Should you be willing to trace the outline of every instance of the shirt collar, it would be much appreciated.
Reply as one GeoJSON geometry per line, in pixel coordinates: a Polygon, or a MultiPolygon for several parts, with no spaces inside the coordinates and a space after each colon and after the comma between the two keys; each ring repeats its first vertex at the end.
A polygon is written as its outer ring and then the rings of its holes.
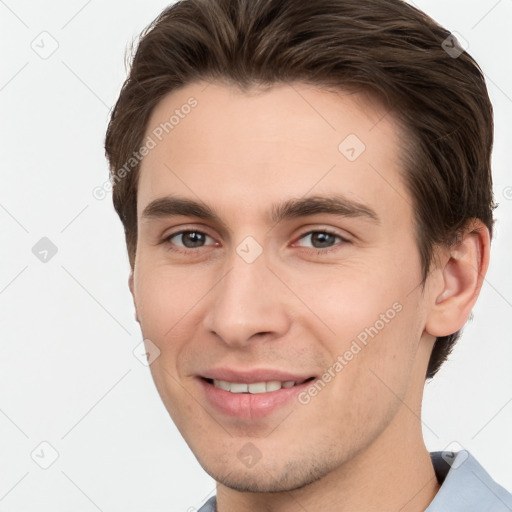
{"type": "Polygon", "coordinates": [[[425,512],[480,512],[484,510],[495,512],[512,512],[512,495],[494,481],[478,462],[468,451],[462,450],[458,452],[444,451],[433,452],[430,454],[436,475],[441,486],[434,499],[425,512]]]}

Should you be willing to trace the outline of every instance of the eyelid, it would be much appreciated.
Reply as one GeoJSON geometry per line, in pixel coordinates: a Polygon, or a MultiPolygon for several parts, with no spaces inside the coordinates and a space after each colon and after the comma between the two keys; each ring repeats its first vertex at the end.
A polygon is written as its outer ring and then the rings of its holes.
{"type": "Polygon", "coordinates": [[[303,232],[299,235],[295,237],[295,243],[306,236],[310,235],[314,233],[324,233],[332,235],[339,238],[345,242],[350,242],[350,238],[334,230],[335,229],[327,228],[320,227],[318,228],[314,228],[303,232]]]}
{"type": "MultiPolygon", "coordinates": [[[[181,235],[185,233],[198,233],[204,235],[214,241],[214,244],[207,244],[210,245],[217,245],[219,244],[214,237],[209,234],[205,231],[199,229],[187,228],[183,229],[183,228],[179,230],[171,232],[165,235],[164,236],[162,242],[172,243],[170,240],[175,237],[181,235]]],[[[192,248],[188,248],[184,248],[188,250],[193,250],[192,248]]],[[[179,247],[184,247],[180,245],[173,244],[179,247]]],[[[206,246],[201,246],[204,247],[206,246]]]]}
{"type": "Polygon", "coordinates": [[[164,241],[169,238],[185,232],[195,232],[203,234],[211,238],[215,239],[216,237],[210,233],[210,229],[206,226],[201,224],[192,224],[188,225],[181,225],[178,227],[176,226],[165,231],[161,238],[164,241]]]}

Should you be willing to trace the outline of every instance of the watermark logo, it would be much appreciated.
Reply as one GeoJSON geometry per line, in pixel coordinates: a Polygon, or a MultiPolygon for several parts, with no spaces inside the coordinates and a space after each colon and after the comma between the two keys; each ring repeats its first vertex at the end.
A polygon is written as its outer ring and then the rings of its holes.
{"type": "Polygon", "coordinates": [[[262,457],[261,451],[251,442],[247,442],[237,453],[237,457],[246,467],[251,468],[255,466],[259,461],[262,457]]]}
{"type": "Polygon", "coordinates": [[[262,254],[263,250],[262,246],[251,236],[247,236],[237,247],[236,250],[237,254],[248,264],[252,263],[262,254]]]}
{"type": "Polygon", "coordinates": [[[58,451],[47,441],[43,441],[30,453],[31,457],[34,462],[41,468],[46,470],[58,459],[59,455],[58,451]]]}
{"type": "Polygon", "coordinates": [[[142,364],[147,367],[149,366],[160,356],[161,352],[157,345],[149,339],[145,339],[137,345],[133,351],[133,354],[138,361],[142,364]]]}
{"type": "Polygon", "coordinates": [[[468,451],[464,449],[462,445],[456,441],[452,441],[450,444],[443,449],[441,455],[444,460],[450,465],[452,469],[457,469],[468,459],[469,455],[468,451]]]}
{"type": "Polygon", "coordinates": [[[442,47],[451,58],[456,59],[469,47],[469,43],[457,32],[452,32],[442,43],[442,47]]]}
{"type": "Polygon", "coordinates": [[[36,258],[37,258],[43,263],[48,263],[55,255],[58,251],[57,247],[50,239],[46,237],[42,237],[32,248],[32,252],[36,258]]]}
{"type": "Polygon", "coordinates": [[[52,56],[59,47],[58,41],[47,31],[42,31],[31,43],[31,48],[41,59],[45,60],[52,56]]]}
{"type": "Polygon", "coordinates": [[[365,145],[358,136],[354,134],[350,134],[339,144],[338,149],[341,154],[351,162],[355,161],[366,149],[365,145]]]}

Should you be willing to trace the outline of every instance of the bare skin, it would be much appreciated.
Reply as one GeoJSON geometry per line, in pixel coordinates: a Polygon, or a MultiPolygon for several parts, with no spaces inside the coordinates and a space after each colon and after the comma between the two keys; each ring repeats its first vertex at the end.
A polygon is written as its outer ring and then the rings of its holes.
{"type": "Polygon", "coordinates": [[[489,256],[489,236],[485,227],[475,220],[455,247],[439,249],[437,264],[422,287],[422,269],[414,231],[412,200],[402,180],[400,129],[391,116],[363,95],[329,92],[303,84],[279,84],[268,90],[239,91],[227,85],[196,83],[168,95],[156,106],[148,125],[147,136],[192,96],[198,103],[143,159],[138,188],[138,240],[135,265],[129,282],[143,336],[159,347],[160,355],[150,367],[164,405],[202,466],[217,482],[217,508],[221,512],[262,510],[276,512],[335,510],[418,512],[426,509],[439,488],[421,430],[421,403],[428,360],[436,337],[453,333],[463,326],[479,293],[489,256]],[[248,400],[238,414],[226,414],[210,401],[205,378],[220,368],[249,373],[265,370],[329,381],[317,393],[308,389],[265,414],[248,400]],[[290,200],[344,197],[345,214],[317,210],[271,219],[274,206],[290,200]],[[207,219],[190,211],[176,215],[148,215],[148,205],[169,195],[206,205],[216,216],[207,219]],[[373,325],[373,335],[356,349],[352,342],[373,325]],[[252,263],[242,256],[261,250],[252,263]]]}

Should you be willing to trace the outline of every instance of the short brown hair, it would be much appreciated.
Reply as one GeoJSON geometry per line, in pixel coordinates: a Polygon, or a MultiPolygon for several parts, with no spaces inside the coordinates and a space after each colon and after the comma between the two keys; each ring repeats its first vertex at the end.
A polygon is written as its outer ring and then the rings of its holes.
{"type": "MultiPolygon", "coordinates": [[[[139,162],[127,174],[126,163],[141,145],[150,115],[159,101],[170,92],[194,82],[217,80],[245,89],[253,85],[300,82],[343,90],[365,92],[378,99],[404,128],[404,179],[413,201],[417,242],[422,262],[424,283],[432,264],[435,245],[452,243],[473,218],[480,219],[492,233],[494,209],[490,161],[493,139],[493,113],[482,72],[470,55],[460,49],[450,33],[420,11],[400,0],[182,0],[166,8],[155,21],[143,31],[127,78],[112,113],[106,136],[105,147],[110,166],[114,206],[123,223],[130,263],[134,268],[137,239],[137,189],[139,162]],[[123,165],[125,170],[120,178],[117,172],[123,165]]],[[[427,378],[433,376],[447,357],[461,332],[437,339],[428,365],[427,378]]]]}

